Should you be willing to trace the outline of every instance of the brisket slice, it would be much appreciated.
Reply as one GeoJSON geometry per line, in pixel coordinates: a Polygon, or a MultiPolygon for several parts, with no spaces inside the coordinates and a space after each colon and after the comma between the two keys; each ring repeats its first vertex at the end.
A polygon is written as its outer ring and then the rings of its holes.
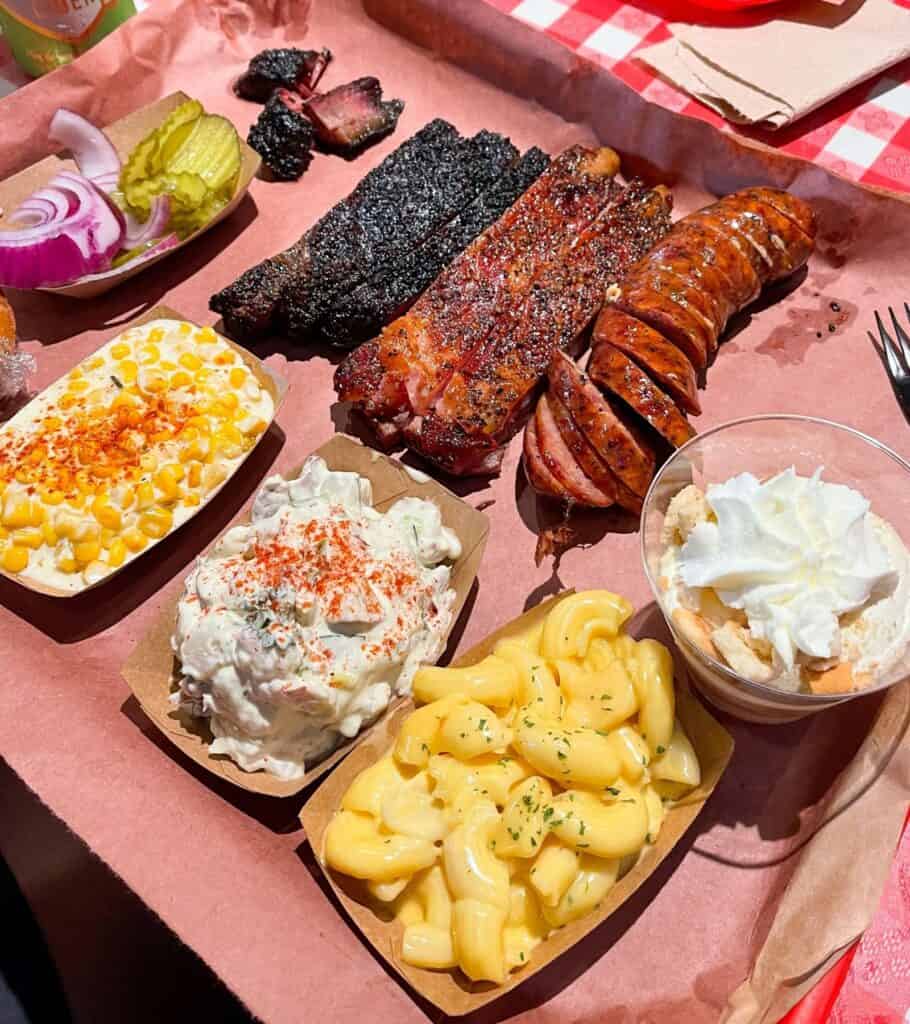
{"type": "Polygon", "coordinates": [[[568,240],[584,228],[620,190],[613,180],[619,159],[611,149],[589,150],[574,146],[557,157],[531,187],[511,207],[438,276],[407,313],[385,328],[379,337],[363,344],[338,367],[334,381],[340,400],[351,402],[373,422],[401,425],[402,419],[429,412],[452,374],[475,347],[481,343],[495,323],[518,312],[538,269],[557,255],[568,240]]]}
{"type": "Polygon", "coordinates": [[[379,178],[366,201],[342,201],[308,233],[309,268],[285,287],[282,300],[290,337],[300,339],[308,337],[337,299],[376,272],[412,250],[453,217],[517,158],[518,152],[508,139],[483,130],[471,139],[461,140],[451,150],[439,152],[435,160],[407,162],[398,172],[379,178]]]}
{"type": "Polygon", "coordinates": [[[507,210],[547,167],[550,159],[540,149],[532,148],[510,167],[452,220],[390,268],[375,275],[336,302],[319,326],[319,336],[333,346],[351,348],[382,330],[384,326],[405,312],[440,272],[454,259],[484,230],[507,210]]]}
{"type": "Polygon", "coordinates": [[[496,471],[495,451],[500,462],[506,442],[523,426],[555,351],[577,352],[585,332],[602,305],[605,292],[669,230],[670,196],[663,190],[651,190],[634,180],[618,199],[536,275],[520,316],[498,323],[488,337],[453,374],[433,411],[405,431],[410,444],[449,473],[460,475],[496,471]]]}
{"type": "Polygon", "coordinates": [[[463,140],[452,125],[437,118],[403,143],[360,181],[351,194],[337,204],[292,247],[246,271],[239,279],[211,298],[209,307],[223,316],[228,333],[246,340],[285,328],[288,319],[285,298],[293,292],[294,309],[301,318],[309,297],[335,291],[361,269],[360,278],[376,270],[374,262],[394,251],[407,251],[453,214],[495,175],[496,161],[485,149],[495,150],[502,165],[507,165],[517,153],[504,139],[463,140]],[[481,178],[465,198],[465,177],[471,170],[481,178]]]}

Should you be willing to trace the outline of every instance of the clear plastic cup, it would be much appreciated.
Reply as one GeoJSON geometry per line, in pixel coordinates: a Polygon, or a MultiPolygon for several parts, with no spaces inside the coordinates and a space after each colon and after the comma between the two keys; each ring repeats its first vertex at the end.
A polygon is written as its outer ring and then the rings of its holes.
{"type": "Polygon", "coordinates": [[[665,606],[659,581],[659,562],[664,550],[660,535],[669,502],[682,488],[693,483],[701,489],[746,471],[764,480],[793,465],[798,475],[809,476],[821,465],[825,482],[845,484],[863,494],[871,503],[871,510],[892,525],[906,545],[910,546],[910,464],[884,444],[849,427],[819,418],[793,415],[765,415],[728,422],[699,435],[677,450],[658,472],[645,499],[642,516],[641,539],[644,568],[656,600],[688,666],[695,686],[717,707],[742,719],[762,723],[791,722],[846,700],[872,693],[910,678],[910,645],[891,673],[871,687],[844,694],[792,693],[742,677],[700,649],[675,625],[665,606]]]}

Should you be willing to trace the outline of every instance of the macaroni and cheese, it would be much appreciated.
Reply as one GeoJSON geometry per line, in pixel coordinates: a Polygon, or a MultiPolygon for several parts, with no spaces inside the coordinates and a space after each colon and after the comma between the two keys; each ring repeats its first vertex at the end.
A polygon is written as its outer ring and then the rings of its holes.
{"type": "Polygon", "coordinates": [[[353,780],[325,832],[323,854],[328,867],[363,881],[371,902],[386,905],[402,924],[401,957],[407,964],[430,969],[459,969],[472,981],[506,982],[510,972],[523,966],[551,931],[595,910],[621,875],[657,836],[669,805],[699,784],[701,766],[676,716],[670,651],[652,639],[636,641],[622,629],[633,608],[623,598],[602,590],[570,595],[555,605],[537,630],[502,640],[481,663],[461,668],[423,668],[415,675],[413,693],[420,706],[403,723],[392,750],[353,780]]]}

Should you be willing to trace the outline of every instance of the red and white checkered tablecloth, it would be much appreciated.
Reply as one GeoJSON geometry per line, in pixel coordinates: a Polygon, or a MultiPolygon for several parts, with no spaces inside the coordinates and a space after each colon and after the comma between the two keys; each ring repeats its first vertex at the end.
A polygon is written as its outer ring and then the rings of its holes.
{"type": "MultiPolygon", "coordinates": [[[[671,36],[655,0],[641,0],[642,8],[616,0],[485,0],[502,11],[541,30],[578,53],[606,67],[649,100],[677,112],[705,120],[729,131],[740,131],[766,143],[818,163],[852,179],[898,191],[910,191],[910,59],[839,96],[802,119],[775,132],[730,127],[719,115],[657,76],[650,67],[635,59],[635,52],[671,36]]],[[[876,916],[859,945],[842,988],[828,1018],[833,1024],[910,1024],[910,829],[906,830],[876,916]]],[[[29,81],[17,67],[4,40],[0,36],[0,98],[29,81]]],[[[821,1019],[811,1015],[799,1020],[819,1024],[821,1019]]],[[[910,0],[893,1],[910,9],[910,0]]],[[[138,10],[150,0],[135,0],[138,10]]],[[[685,20],[675,11],[672,20],[685,20]]]]}
{"type": "MultiPolygon", "coordinates": [[[[898,191],[910,191],[910,59],[845,93],[791,125],[774,132],[745,130],[752,137],[830,168],[852,179],[898,191]]],[[[641,7],[615,0],[487,0],[492,6],[542,30],[576,52],[612,70],[614,74],[651,101],[675,111],[708,121],[727,130],[734,130],[719,115],[656,75],[652,68],[635,58],[636,51],[669,38],[671,34],[654,0],[642,0],[641,7]]],[[[910,0],[895,0],[899,5],[910,9],[910,0]]],[[[673,11],[673,20],[686,20],[678,11],[673,11]]]]}

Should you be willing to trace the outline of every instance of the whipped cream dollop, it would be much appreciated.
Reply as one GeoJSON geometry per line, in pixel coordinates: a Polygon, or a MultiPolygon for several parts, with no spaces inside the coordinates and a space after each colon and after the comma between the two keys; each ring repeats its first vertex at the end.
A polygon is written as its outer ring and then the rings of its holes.
{"type": "Polygon", "coordinates": [[[800,652],[811,659],[837,659],[842,655],[840,617],[892,595],[899,582],[892,560],[879,539],[868,500],[850,487],[824,482],[821,467],[810,477],[800,477],[792,467],[763,482],[747,472],[707,488],[705,498],[714,518],[695,524],[678,553],[678,576],[690,588],[712,588],[725,606],[743,611],[753,638],[769,643],[782,665],[791,670],[800,652]]]}
{"type": "Polygon", "coordinates": [[[342,737],[350,738],[387,708],[393,694],[408,693],[417,668],[440,657],[451,620],[455,597],[448,564],[462,553],[458,537],[442,523],[439,507],[427,499],[401,498],[383,514],[373,508],[370,481],[354,473],[332,472],[321,458],[311,456],[296,479],[269,477],[256,497],[250,523],[229,529],[208,556],[199,558],[180,599],[172,644],[183,671],[173,702],[191,714],[207,718],[214,737],[210,752],[227,755],[247,771],[262,769],[287,780],[303,776],[309,763],[331,751],[342,737]]]}

